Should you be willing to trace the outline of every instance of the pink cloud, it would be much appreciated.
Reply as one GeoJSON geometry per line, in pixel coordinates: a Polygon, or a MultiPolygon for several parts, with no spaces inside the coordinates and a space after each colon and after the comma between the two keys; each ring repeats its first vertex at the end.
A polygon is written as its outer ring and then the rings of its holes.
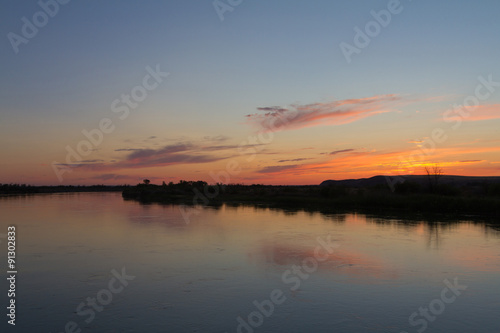
{"type": "Polygon", "coordinates": [[[487,105],[480,105],[473,107],[464,107],[461,109],[447,110],[443,115],[444,119],[448,121],[455,120],[472,121],[476,121],[496,119],[500,119],[500,104],[489,104],[487,105]]]}
{"type": "Polygon", "coordinates": [[[390,112],[397,103],[402,101],[402,98],[396,95],[380,95],[365,98],[340,100],[328,103],[318,103],[303,105],[293,105],[289,108],[284,108],[276,106],[272,107],[264,107],[256,108],[260,111],[265,111],[264,114],[258,113],[247,115],[247,122],[262,129],[270,131],[296,129],[314,126],[337,125],[346,124],[371,116],[381,113],[390,112]]]}

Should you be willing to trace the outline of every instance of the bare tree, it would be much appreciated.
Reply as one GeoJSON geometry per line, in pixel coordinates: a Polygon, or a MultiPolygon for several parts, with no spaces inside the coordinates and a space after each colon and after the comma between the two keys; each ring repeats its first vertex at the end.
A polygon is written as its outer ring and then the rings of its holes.
{"type": "Polygon", "coordinates": [[[439,184],[440,179],[443,175],[443,171],[441,167],[437,164],[436,164],[431,168],[426,166],[425,169],[426,172],[428,177],[429,187],[431,192],[435,192],[436,191],[439,184]]]}

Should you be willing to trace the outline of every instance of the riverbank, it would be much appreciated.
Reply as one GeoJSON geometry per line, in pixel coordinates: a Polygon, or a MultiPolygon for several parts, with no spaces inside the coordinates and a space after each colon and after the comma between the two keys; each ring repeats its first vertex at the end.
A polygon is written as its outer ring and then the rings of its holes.
{"type": "Polygon", "coordinates": [[[295,207],[308,210],[315,210],[336,212],[344,209],[371,211],[383,211],[394,210],[413,213],[439,213],[455,215],[468,214],[483,216],[500,216],[500,196],[488,195],[462,195],[455,192],[448,194],[430,193],[392,192],[388,189],[382,188],[352,188],[337,186],[320,186],[316,185],[306,186],[238,185],[210,185],[194,182],[186,182],[186,184],[173,184],[165,186],[149,185],[142,184],[125,189],[122,193],[124,199],[134,200],[144,203],[178,203],[194,205],[218,205],[224,203],[243,203],[285,207],[295,207]]]}
{"type": "Polygon", "coordinates": [[[17,195],[21,195],[43,193],[59,193],[82,192],[122,192],[130,186],[128,185],[111,186],[105,185],[77,186],[69,185],[43,186],[36,186],[21,184],[0,184],[0,196],[17,195]]]}

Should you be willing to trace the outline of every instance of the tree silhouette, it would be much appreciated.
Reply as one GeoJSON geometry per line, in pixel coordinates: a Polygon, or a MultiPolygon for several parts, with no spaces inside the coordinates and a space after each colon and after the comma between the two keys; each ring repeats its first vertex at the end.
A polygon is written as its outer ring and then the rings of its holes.
{"type": "Polygon", "coordinates": [[[150,180],[148,179],[144,179],[143,182],[145,185],[149,185],[150,184],[150,180]]]}
{"type": "Polygon", "coordinates": [[[443,171],[441,167],[439,165],[435,164],[432,168],[426,166],[425,168],[428,178],[430,192],[434,192],[436,191],[439,184],[439,180],[443,175],[443,171]]]}

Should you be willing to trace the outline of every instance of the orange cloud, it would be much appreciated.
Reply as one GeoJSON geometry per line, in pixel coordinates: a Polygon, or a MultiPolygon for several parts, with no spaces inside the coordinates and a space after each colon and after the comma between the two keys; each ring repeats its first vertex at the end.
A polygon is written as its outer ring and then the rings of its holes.
{"type": "Polygon", "coordinates": [[[500,152],[500,147],[461,147],[437,148],[427,155],[415,155],[422,150],[416,148],[394,151],[352,151],[345,154],[324,155],[330,158],[319,162],[299,164],[278,167],[271,166],[258,170],[259,174],[272,174],[273,179],[279,180],[302,179],[311,179],[315,182],[319,182],[328,178],[338,179],[368,177],[377,175],[406,174],[423,174],[425,166],[432,166],[436,164],[443,168],[446,174],[473,175],[477,176],[498,174],[498,170],[487,166],[489,162],[484,154],[500,152]],[[468,158],[469,155],[481,154],[481,158],[468,158]]]}

